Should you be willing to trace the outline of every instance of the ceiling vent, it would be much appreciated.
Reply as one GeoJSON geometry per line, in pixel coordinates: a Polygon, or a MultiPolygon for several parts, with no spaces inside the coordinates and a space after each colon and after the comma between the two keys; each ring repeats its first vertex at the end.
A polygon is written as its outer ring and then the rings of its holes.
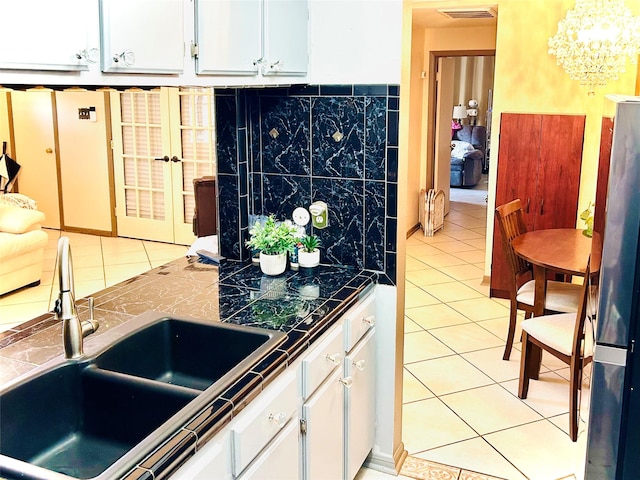
{"type": "Polygon", "coordinates": [[[439,9],[437,11],[442,14],[449,18],[454,19],[484,19],[495,18],[497,13],[493,8],[485,7],[480,8],[461,8],[439,9]]]}

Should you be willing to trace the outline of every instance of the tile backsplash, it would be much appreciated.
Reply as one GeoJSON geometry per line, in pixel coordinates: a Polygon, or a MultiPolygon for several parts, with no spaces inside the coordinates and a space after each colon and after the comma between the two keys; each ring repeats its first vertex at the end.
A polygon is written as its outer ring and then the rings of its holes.
{"type": "Polygon", "coordinates": [[[321,263],[348,265],[386,273],[388,278],[395,284],[397,217],[398,123],[399,86],[395,85],[297,85],[285,88],[227,89],[216,91],[217,142],[221,253],[228,258],[246,260],[249,254],[243,243],[249,236],[249,214],[262,215],[274,214],[280,220],[291,218],[292,211],[299,206],[307,208],[314,201],[321,200],[327,203],[329,211],[329,227],[313,231],[323,240],[321,263]]]}

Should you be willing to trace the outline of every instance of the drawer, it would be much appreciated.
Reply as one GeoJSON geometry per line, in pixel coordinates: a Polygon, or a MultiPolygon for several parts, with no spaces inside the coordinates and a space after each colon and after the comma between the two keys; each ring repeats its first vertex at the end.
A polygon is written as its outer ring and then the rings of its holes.
{"type": "Polygon", "coordinates": [[[375,293],[371,293],[344,314],[343,318],[344,320],[345,339],[344,350],[348,353],[375,323],[375,293]]]}
{"type": "Polygon", "coordinates": [[[306,399],[310,397],[319,386],[337,367],[341,365],[344,357],[343,347],[344,343],[343,328],[341,321],[315,346],[311,349],[310,353],[305,356],[301,364],[301,396],[306,399]]]}
{"type": "Polygon", "coordinates": [[[297,412],[298,399],[297,390],[297,377],[295,368],[282,373],[278,379],[270,385],[245,409],[240,413],[232,423],[231,432],[231,438],[233,457],[233,471],[236,476],[248,466],[262,449],[266,446],[297,412]]]}

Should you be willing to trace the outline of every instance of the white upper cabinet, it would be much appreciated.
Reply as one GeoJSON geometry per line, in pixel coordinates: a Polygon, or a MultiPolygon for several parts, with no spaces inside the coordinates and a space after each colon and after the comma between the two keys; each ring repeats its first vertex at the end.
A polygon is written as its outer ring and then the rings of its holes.
{"type": "Polygon", "coordinates": [[[88,60],[97,61],[98,55],[98,45],[89,45],[89,30],[98,28],[90,3],[85,0],[29,0],[11,1],[5,0],[0,3],[0,17],[2,24],[0,31],[0,69],[46,70],[69,71],[88,70],[88,60]]]}
{"type": "Polygon", "coordinates": [[[102,72],[133,73],[155,73],[178,74],[183,72],[185,51],[184,34],[184,8],[182,0],[100,0],[101,47],[102,72]]]}
{"type": "Polygon", "coordinates": [[[196,64],[198,74],[265,75],[305,75],[308,68],[308,23],[309,17],[307,0],[196,0],[195,9],[196,44],[198,48],[196,64]]]}
{"type": "Polygon", "coordinates": [[[199,51],[196,62],[198,74],[207,74],[254,75],[258,73],[260,60],[262,56],[261,49],[262,23],[262,0],[196,0],[195,8],[196,16],[196,41],[199,51]]]}
{"type": "Polygon", "coordinates": [[[263,71],[264,75],[284,74],[289,75],[306,74],[308,67],[308,26],[309,14],[307,0],[264,0],[264,20],[263,71]]]}

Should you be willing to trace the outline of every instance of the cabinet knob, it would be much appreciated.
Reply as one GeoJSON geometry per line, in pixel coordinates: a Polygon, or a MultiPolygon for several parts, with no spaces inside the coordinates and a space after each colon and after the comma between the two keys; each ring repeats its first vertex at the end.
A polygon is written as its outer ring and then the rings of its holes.
{"type": "Polygon", "coordinates": [[[112,61],[117,64],[121,63],[125,66],[132,66],[135,62],[135,57],[134,53],[130,50],[124,50],[122,53],[116,54],[112,57],[112,61]]]}
{"type": "Polygon", "coordinates": [[[362,318],[362,322],[367,325],[371,327],[373,327],[375,324],[375,316],[371,315],[364,318],[362,318]]]}
{"type": "Polygon", "coordinates": [[[352,365],[359,370],[362,371],[365,369],[366,363],[364,359],[362,360],[352,362],[352,365]]]}
{"type": "Polygon", "coordinates": [[[53,149],[49,147],[47,148],[46,148],[45,152],[49,154],[52,153],[53,153],[53,149]]]}
{"type": "Polygon", "coordinates": [[[341,360],[341,354],[339,353],[336,353],[332,354],[326,354],[324,358],[334,365],[339,365],[341,360]]]}
{"type": "Polygon", "coordinates": [[[286,412],[280,412],[276,414],[270,414],[268,418],[271,422],[275,423],[279,429],[282,429],[285,425],[287,421],[287,416],[286,412]]]}
{"type": "Polygon", "coordinates": [[[339,381],[345,387],[349,389],[352,385],[353,384],[353,380],[349,375],[348,377],[340,378],[339,381]]]}
{"type": "Polygon", "coordinates": [[[171,157],[171,161],[175,163],[180,161],[182,160],[178,158],[178,157],[174,155],[175,156],[171,157]]]}

